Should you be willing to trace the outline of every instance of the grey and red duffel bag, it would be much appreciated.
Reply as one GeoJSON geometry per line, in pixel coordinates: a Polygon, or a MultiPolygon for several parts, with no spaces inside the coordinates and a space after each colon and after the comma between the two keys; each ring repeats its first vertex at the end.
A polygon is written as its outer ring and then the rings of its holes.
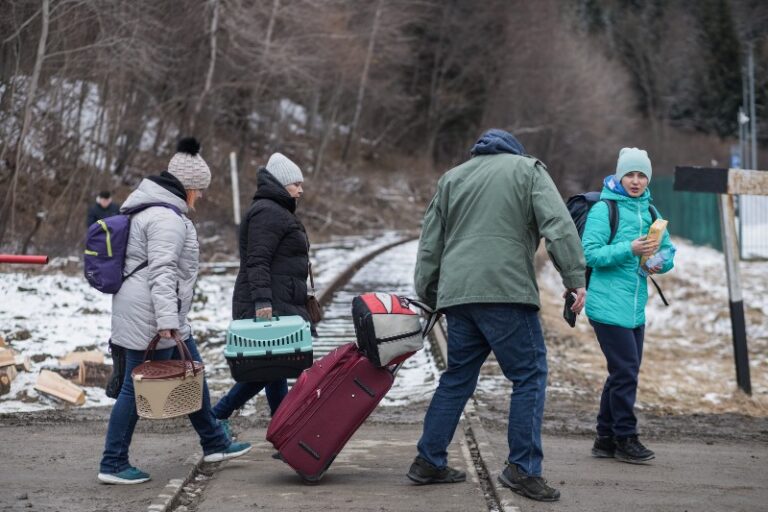
{"type": "Polygon", "coordinates": [[[394,294],[382,293],[367,293],[353,298],[352,312],[358,348],[375,366],[384,367],[401,362],[423,347],[423,340],[433,327],[438,318],[437,314],[429,307],[421,302],[394,294]],[[426,312],[426,324],[422,327],[419,315],[409,307],[412,305],[426,312]]]}

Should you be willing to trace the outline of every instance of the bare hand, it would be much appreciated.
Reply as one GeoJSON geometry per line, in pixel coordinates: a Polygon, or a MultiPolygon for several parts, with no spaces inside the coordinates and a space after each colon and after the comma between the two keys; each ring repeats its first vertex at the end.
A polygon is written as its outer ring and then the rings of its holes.
{"type": "Polygon", "coordinates": [[[255,314],[256,318],[267,319],[271,319],[272,317],[272,308],[270,307],[265,307],[267,308],[256,309],[255,314]]]}
{"type": "Polygon", "coordinates": [[[647,240],[647,236],[643,236],[632,241],[631,246],[632,252],[637,256],[647,256],[649,257],[656,253],[659,247],[659,242],[655,240],[647,240]]]}
{"type": "Polygon", "coordinates": [[[159,330],[158,333],[159,334],[161,338],[173,338],[174,336],[174,330],[170,329],[162,329],[164,330],[159,330]]]}
{"type": "Polygon", "coordinates": [[[582,310],[585,304],[586,296],[587,293],[585,288],[579,288],[575,289],[571,289],[567,290],[563,293],[563,298],[566,298],[568,293],[572,293],[575,294],[575,301],[571,308],[574,313],[579,314],[582,310]]]}

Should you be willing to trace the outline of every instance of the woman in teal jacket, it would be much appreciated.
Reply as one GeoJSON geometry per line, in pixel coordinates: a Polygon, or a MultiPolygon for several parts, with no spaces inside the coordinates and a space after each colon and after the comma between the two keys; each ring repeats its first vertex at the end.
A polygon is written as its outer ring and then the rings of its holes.
{"type": "MultiPolygon", "coordinates": [[[[641,257],[653,255],[665,249],[664,254],[675,253],[666,230],[660,243],[645,239],[652,221],[650,208],[651,196],[647,188],[652,176],[652,167],[646,151],[635,148],[623,148],[620,152],[615,173],[605,179],[600,201],[590,209],[582,240],[587,265],[593,269],[588,288],[586,311],[606,359],[609,374],[603,389],[597,421],[597,436],[592,451],[594,457],[614,457],[625,462],[640,463],[653,459],[655,454],[640,443],[637,434],[637,422],[634,411],[639,372],[642,356],[647,296],[647,278],[638,273],[641,257]],[[614,200],[618,211],[618,224],[615,236],[609,245],[610,229],[608,204],[601,200],[614,200]]],[[[650,274],[668,272],[673,266],[672,257],[660,264],[646,270],[650,274]]]]}

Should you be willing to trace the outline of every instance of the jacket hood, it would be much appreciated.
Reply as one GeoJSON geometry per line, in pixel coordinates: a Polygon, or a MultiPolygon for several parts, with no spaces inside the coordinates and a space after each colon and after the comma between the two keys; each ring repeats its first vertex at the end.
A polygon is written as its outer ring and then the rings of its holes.
{"type": "Polygon", "coordinates": [[[285,188],[265,167],[258,171],[257,178],[257,190],[253,198],[254,200],[263,199],[268,199],[273,201],[293,213],[295,212],[297,204],[296,199],[292,197],[285,188]]]}
{"type": "Polygon", "coordinates": [[[614,175],[610,175],[605,178],[603,188],[600,197],[602,199],[608,199],[618,201],[639,201],[648,204],[651,200],[650,188],[648,188],[638,197],[631,197],[616,179],[614,175]]]}
{"type": "Polygon", "coordinates": [[[121,211],[148,203],[153,203],[160,202],[169,204],[178,208],[181,212],[186,214],[189,210],[185,200],[150,178],[144,178],[137,188],[130,194],[121,207],[121,211]]]}
{"type": "Polygon", "coordinates": [[[471,156],[482,155],[488,155],[506,153],[523,156],[526,155],[525,149],[521,143],[510,133],[506,131],[498,129],[492,129],[485,132],[470,150],[471,156]]]}

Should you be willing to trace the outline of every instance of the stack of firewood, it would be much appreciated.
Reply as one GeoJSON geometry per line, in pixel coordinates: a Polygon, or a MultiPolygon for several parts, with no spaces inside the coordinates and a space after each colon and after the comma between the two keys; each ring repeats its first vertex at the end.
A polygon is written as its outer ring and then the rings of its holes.
{"type": "MultiPolygon", "coordinates": [[[[105,387],[111,374],[111,365],[105,364],[103,352],[96,350],[81,352],[71,352],[59,359],[59,364],[42,368],[39,374],[34,389],[41,393],[72,404],[81,405],[85,403],[85,392],[81,386],[105,387]]],[[[30,358],[26,356],[18,355],[12,348],[8,347],[2,337],[0,337],[0,395],[10,393],[12,383],[20,371],[30,372],[32,368],[30,358]]]]}

